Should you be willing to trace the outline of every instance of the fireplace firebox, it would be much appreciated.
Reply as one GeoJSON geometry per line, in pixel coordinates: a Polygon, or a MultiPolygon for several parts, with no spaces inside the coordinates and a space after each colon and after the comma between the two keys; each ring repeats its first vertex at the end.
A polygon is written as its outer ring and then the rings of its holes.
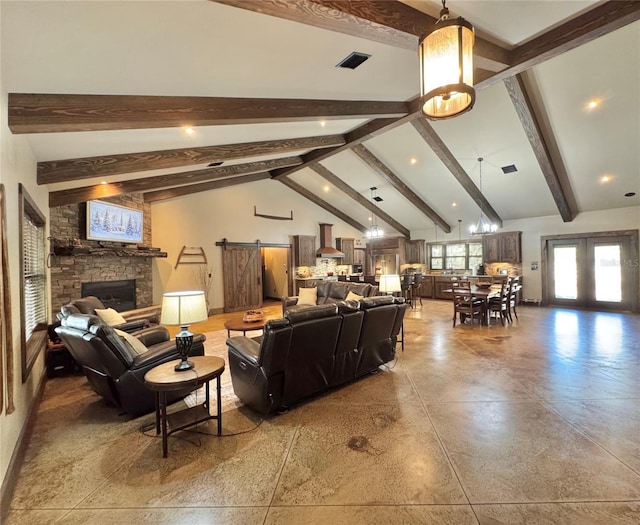
{"type": "Polygon", "coordinates": [[[136,309],[136,279],[128,280],[106,281],[81,283],[81,297],[93,296],[97,297],[104,304],[106,308],[112,308],[119,312],[136,309]]]}

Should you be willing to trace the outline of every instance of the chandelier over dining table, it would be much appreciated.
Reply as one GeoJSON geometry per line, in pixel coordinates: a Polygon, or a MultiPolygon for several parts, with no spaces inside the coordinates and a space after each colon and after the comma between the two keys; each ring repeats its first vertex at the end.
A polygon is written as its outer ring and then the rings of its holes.
{"type": "MultiPolygon", "coordinates": [[[[481,207],[480,212],[480,216],[477,222],[469,227],[469,232],[471,235],[493,233],[497,231],[498,227],[495,223],[489,222],[484,216],[483,212],[481,207]]],[[[478,157],[479,167],[479,188],[481,194],[482,192],[482,167],[483,157],[478,157]]]]}

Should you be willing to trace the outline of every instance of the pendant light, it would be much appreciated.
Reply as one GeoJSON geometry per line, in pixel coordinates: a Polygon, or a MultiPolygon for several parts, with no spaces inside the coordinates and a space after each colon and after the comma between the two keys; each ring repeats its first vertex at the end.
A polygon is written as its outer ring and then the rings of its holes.
{"type": "Polygon", "coordinates": [[[377,190],[377,187],[370,187],[371,194],[371,198],[373,206],[372,211],[372,222],[371,226],[367,231],[365,235],[368,238],[380,238],[384,236],[384,231],[377,226],[376,217],[374,212],[376,199],[383,200],[377,197],[376,197],[374,192],[377,190]]]}
{"type": "MultiPolygon", "coordinates": [[[[469,229],[470,234],[472,235],[492,233],[496,232],[498,228],[496,224],[491,223],[487,220],[484,217],[482,209],[480,209],[480,216],[476,224],[471,225],[469,229]]],[[[479,190],[482,194],[482,163],[484,159],[481,157],[478,158],[479,166],[479,190]]]]}
{"type": "Polygon", "coordinates": [[[443,0],[439,18],[432,29],[421,38],[419,47],[421,94],[421,111],[428,118],[434,120],[450,118],[461,114],[471,109],[475,101],[475,91],[473,87],[473,55],[474,33],[473,26],[461,17],[454,19],[449,19],[449,12],[443,0]]]}

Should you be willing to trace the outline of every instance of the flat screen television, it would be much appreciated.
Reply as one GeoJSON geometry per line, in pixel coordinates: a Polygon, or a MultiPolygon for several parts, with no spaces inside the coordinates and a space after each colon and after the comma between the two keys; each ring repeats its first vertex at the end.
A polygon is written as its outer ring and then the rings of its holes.
{"type": "Polygon", "coordinates": [[[143,243],[143,211],[113,204],[106,202],[97,200],[87,201],[86,220],[86,236],[87,240],[108,241],[126,243],[143,243]]]}

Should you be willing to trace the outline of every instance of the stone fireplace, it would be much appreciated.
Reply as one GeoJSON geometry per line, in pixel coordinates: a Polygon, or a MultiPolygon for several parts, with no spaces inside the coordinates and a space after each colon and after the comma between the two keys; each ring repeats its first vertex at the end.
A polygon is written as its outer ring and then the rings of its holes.
{"type": "MultiPolygon", "coordinates": [[[[153,257],[140,256],[135,245],[127,245],[127,250],[100,252],[100,248],[109,243],[100,243],[86,240],[85,235],[86,208],[84,204],[76,204],[50,208],[50,236],[65,244],[77,239],[84,248],[94,249],[94,253],[63,255],[54,255],[50,257],[51,292],[51,318],[54,319],[61,306],[84,295],[83,284],[104,282],[133,281],[135,292],[132,303],[138,308],[151,306],[153,297],[152,274],[153,257]]],[[[144,245],[151,246],[150,205],[144,203],[142,194],[131,194],[103,200],[120,205],[142,209],[144,213],[144,245]]],[[[123,245],[112,243],[118,247],[123,245]]],[[[120,307],[121,310],[130,309],[120,307]]]]}
{"type": "Polygon", "coordinates": [[[112,308],[119,312],[131,310],[136,308],[136,284],[135,279],[126,279],[128,280],[86,282],[81,284],[81,297],[94,296],[101,300],[106,308],[112,308]]]}

